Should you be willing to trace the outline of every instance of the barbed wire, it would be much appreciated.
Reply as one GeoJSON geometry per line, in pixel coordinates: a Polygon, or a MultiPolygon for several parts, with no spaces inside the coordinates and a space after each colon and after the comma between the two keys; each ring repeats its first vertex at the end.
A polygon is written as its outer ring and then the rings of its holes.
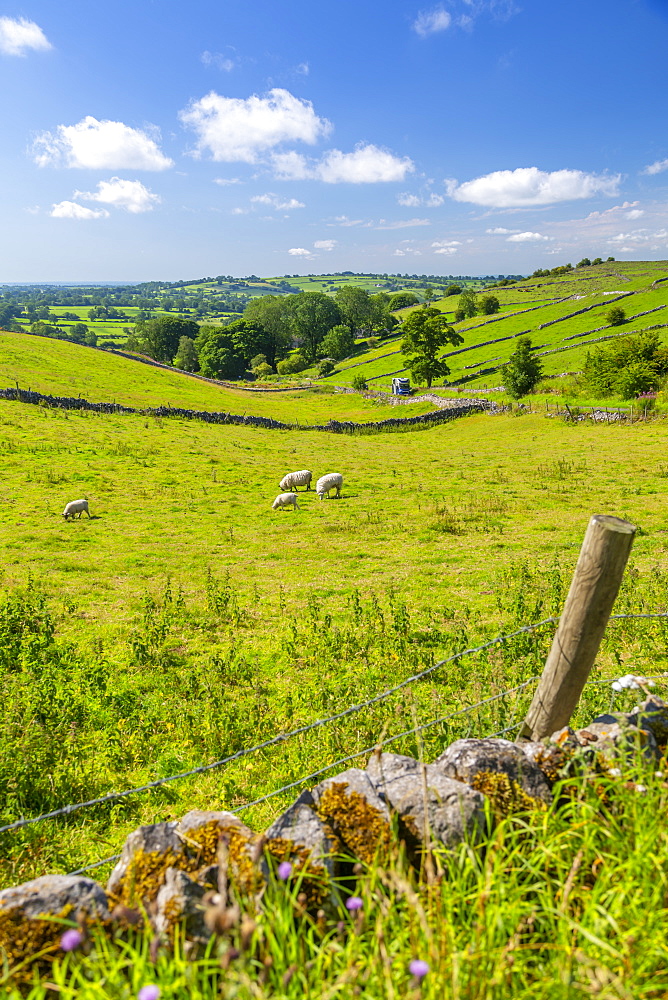
{"type": "Polygon", "coordinates": [[[547,624],[555,623],[557,619],[552,616],[532,625],[523,626],[512,632],[487,641],[477,646],[460,651],[407,678],[395,685],[364,701],[351,706],[334,715],[311,722],[286,733],[282,733],[250,748],[245,748],[218,761],[192,769],[188,771],[158,779],[132,789],[107,794],[98,798],[79,803],[71,804],[35,817],[21,819],[0,827],[0,834],[25,827],[49,819],[72,814],[81,809],[88,808],[162,786],[170,782],[210,771],[256,752],[310,731],[358,712],[391,696],[409,685],[425,678],[441,667],[465,656],[480,652],[496,644],[507,641],[521,634],[530,632],[547,624]]]}
{"type": "MultiPolygon", "coordinates": [[[[485,705],[521,691],[538,678],[539,674],[533,676],[515,687],[493,695],[477,703],[421,725],[413,727],[383,740],[377,741],[371,746],[339,759],[313,772],[268,793],[235,809],[235,814],[239,814],[312,780],[319,777],[329,771],[374,752],[385,746],[404,738],[460,716],[471,713],[485,705]]],[[[70,875],[77,875],[120,859],[121,854],[117,854],[68,873],[70,875]]],[[[498,736],[518,727],[519,722],[493,734],[490,738],[498,736]]]]}

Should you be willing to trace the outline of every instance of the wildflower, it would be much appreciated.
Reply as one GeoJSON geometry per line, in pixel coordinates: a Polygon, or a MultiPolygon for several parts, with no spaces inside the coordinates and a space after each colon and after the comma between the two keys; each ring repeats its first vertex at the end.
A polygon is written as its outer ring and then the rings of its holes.
{"type": "Polygon", "coordinates": [[[363,902],[361,898],[356,896],[352,896],[347,899],[345,906],[348,910],[352,912],[360,911],[363,906],[363,902]]]}
{"type": "Polygon", "coordinates": [[[426,976],[429,973],[430,969],[429,965],[423,960],[419,959],[414,959],[409,964],[409,971],[416,979],[420,980],[426,976]]]}
{"type": "Polygon", "coordinates": [[[277,871],[278,877],[283,881],[287,880],[290,876],[292,872],[293,865],[288,861],[284,861],[279,864],[277,871]]]}
{"type": "Polygon", "coordinates": [[[75,929],[69,929],[62,934],[60,941],[60,946],[63,951],[68,952],[76,950],[81,944],[83,940],[83,936],[81,932],[75,929]]]}
{"type": "Polygon", "coordinates": [[[137,995],[137,1000],[158,1000],[160,993],[159,987],[153,984],[148,984],[140,989],[137,995]]]}
{"type": "Polygon", "coordinates": [[[613,682],[611,686],[613,690],[618,692],[627,689],[635,689],[654,686],[654,682],[647,678],[631,674],[627,674],[613,682]]]}

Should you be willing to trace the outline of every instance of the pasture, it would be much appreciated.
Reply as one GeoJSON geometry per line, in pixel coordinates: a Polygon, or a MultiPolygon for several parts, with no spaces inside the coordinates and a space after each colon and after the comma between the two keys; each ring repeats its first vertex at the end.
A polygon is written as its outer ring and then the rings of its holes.
{"type": "MultiPolygon", "coordinates": [[[[538,416],[474,416],[417,433],[344,437],[318,432],[274,432],[169,419],[70,412],[2,401],[0,408],[2,591],[0,622],[13,652],[4,667],[6,686],[1,734],[4,822],[186,770],[362,700],[470,644],[558,612],[588,519],[593,512],[616,513],[641,526],[620,606],[632,610],[664,610],[668,599],[665,428],[662,422],[632,427],[568,425],[538,416]],[[271,511],[281,475],[297,468],[344,473],[343,499],[321,502],[304,492],[299,512],[271,511]],[[66,501],[86,495],[94,519],[65,523],[60,515],[66,501]]],[[[227,767],[150,794],[3,836],[2,880],[8,885],[46,871],[68,871],[118,850],[128,828],[197,807],[233,808],[373,743],[381,733],[401,732],[518,684],[539,671],[552,634],[549,628],[494,651],[451,664],[398,698],[227,767]]],[[[613,629],[598,668],[607,676],[633,668],[659,672],[666,659],[659,626],[635,623],[613,629]]],[[[522,705],[502,699],[475,716],[425,731],[425,752],[434,756],[447,736],[496,731],[516,720],[522,705]]],[[[254,810],[251,821],[261,824],[276,814],[281,799],[254,810]]],[[[601,708],[601,691],[593,688],[582,711],[601,708]]],[[[396,745],[416,753],[413,735],[396,745]]]]}

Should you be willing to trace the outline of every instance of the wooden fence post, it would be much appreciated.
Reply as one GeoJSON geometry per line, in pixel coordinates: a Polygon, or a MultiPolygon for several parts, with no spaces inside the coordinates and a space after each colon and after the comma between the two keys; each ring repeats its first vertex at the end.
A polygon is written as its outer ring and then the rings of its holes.
{"type": "Polygon", "coordinates": [[[535,695],[523,725],[519,738],[539,740],[568,724],[591,670],[617,594],[637,529],[628,522],[613,516],[595,515],[590,520],[558,627],[535,695]]]}

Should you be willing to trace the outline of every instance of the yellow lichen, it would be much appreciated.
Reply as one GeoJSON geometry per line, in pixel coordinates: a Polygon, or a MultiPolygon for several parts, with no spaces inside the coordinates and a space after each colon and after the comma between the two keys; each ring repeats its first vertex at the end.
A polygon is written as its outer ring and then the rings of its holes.
{"type": "Polygon", "coordinates": [[[352,790],[347,791],[349,785],[345,782],[332,782],[324,791],[319,802],[317,812],[322,821],[332,826],[347,849],[357,858],[366,863],[371,863],[377,858],[381,859],[387,855],[391,839],[390,826],[380,811],[369,804],[361,794],[352,790]]]}
{"type": "Polygon", "coordinates": [[[287,838],[270,838],[265,845],[265,852],[277,861],[290,861],[293,866],[293,878],[300,878],[300,889],[306,896],[306,904],[308,909],[316,909],[323,905],[329,894],[327,883],[327,871],[323,865],[314,863],[312,859],[312,852],[302,845],[297,844],[287,838]]]}
{"type": "Polygon", "coordinates": [[[515,781],[509,778],[504,772],[486,771],[480,771],[471,780],[471,786],[489,799],[493,812],[499,817],[504,817],[522,811],[545,808],[545,804],[540,800],[531,796],[515,781]]]}
{"type": "Polygon", "coordinates": [[[194,870],[188,867],[188,860],[184,854],[178,854],[172,849],[148,852],[138,849],[133,854],[126,871],[118,887],[112,895],[113,900],[125,906],[134,907],[147,900],[154,899],[164,882],[167,869],[173,867],[183,870],[194,870]]]}
{"type": "MultiPolygon", "coordinates": [[[[42,916],[27,917],[21,906],[0,910],[0,963],[5,955],[9,971],[9,975],[16,983],[27,982],[33,978],[35,964],[45,970],[61,952],[60,939],[72,919],[73,904],[67,904],[57,913],[46,913],[42,916]]],[[[99,925],[104,922],[96,921],[99,925]]]]}

